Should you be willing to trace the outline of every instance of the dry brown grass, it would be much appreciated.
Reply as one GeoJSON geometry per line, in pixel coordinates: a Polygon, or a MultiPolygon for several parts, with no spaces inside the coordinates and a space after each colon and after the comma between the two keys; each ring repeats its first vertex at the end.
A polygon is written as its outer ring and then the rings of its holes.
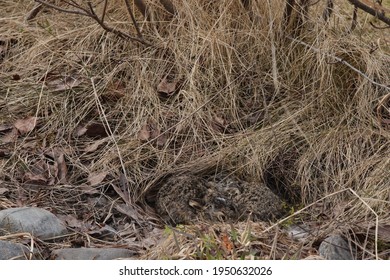
{"type": "MultiPolygon", "coordinates": [[[[175,19],[146,22],[138,15],[143,35],[154,47],[148,47],[107,34],[92,20],[47,9],[30,22],[23,20],[33,6],[33,1],[5,1],[0,4],[0,39],[3,43],[0,65],[0,124],[10,124],[28,116],[38,116],[36,129],[12,143],[2,144],[1,150],[6,156],[0,158],[0,181],[9,190],[0,200],[0,208],[22,205],[45,207],[60,215],[76,217],[80,224],[94,226],[106,223],[116,227],[118,232],[112,241],[95,238],[75,225],[75,234],[69,237],[68,245],[81,244],[92,246],[128,246],[142,252],[142,258],[211,258],[213,252],[222,258],[303,258],[313,253],[322,239],[332,232],[342,232],[359,248],[357,258],[389,258],[388,232],[381,230],[390,224],[390,128],[382,123],[386,116],[390,120],[388,98],[379,117],[377,113],[378,105],[389,92],[390,76],[388,70],[390,66],[388,31],[370,28],[364,14],[354,32],[348,33],[347,7],[338,0],[333,17],[327,25],[320,21],[321,5],[312,7],[308,21],[294,42],[281,34],[291,34],[290,27],[282,27],[283,1],[254,1],[253,10],[257,16],[253,22],[238,1],[175,1],[178,13],[175,19]],[[296,211],[282,223],[266,232],[268,225],[258,224],[251,227],[252,239],[246,242],[235,241],[235,253],[217,252],[221,245],[215,245],[212,252],[206,250],[202,223],[181,229],[176,239],[157,230],[148,234],[159,222],[152,210],[145,202],[145,197],[158,187],[157,181],[166,175],[189,171],[201,174],[225,170],[247,180],[262,180],[289,198],[296,211]],[[38,161],[49,161],[47,151],[60,151],[64,154],[68,171],[65,181],[37,187],[23,181],[23,174],[34,169],[38,161]],[[91,152],[85,151],[98,140],[84,135],[77,137],[78,127],[97,122],[105,126],[108,134],[99,147],[91,152]],[[303,244],[287,237],[282,226],[293,221],[312,226],[313,236],[303,244]],[[48,74],[75,77],[80,84],[68,90],[55,91],[44,85],[43,81],[48,74]],[[167,99],[157,94],[157,86],[165,76],[182,83],[181,90],[167,99]],[[106,179],[97,186],[89,187],[88,176],[107,171],[106,179]],[[116,208],[123,201],[138,205],[126,216],[116,208]],[[141,142],[138,135],[147,123],[152,134],[141,142]],[[335,57],[341,58],[362,73],[336,61],[335,57]],[[163,246],[155,245],[153,234],[160,238],[163,246]],[[87,194],[93,188],[99,192],[87,194]]],[[[108,16],[110,23],[117,28],[135,31],[128,18],[122,1],[110,1],[108,16]]],[[[244,234],[248,223],[231,226],[214,224],[207,233],[213,242],[220,241],[221,232],[244,234]]],[[[58,244],[40,244],[51,247],[58,244]]]]}

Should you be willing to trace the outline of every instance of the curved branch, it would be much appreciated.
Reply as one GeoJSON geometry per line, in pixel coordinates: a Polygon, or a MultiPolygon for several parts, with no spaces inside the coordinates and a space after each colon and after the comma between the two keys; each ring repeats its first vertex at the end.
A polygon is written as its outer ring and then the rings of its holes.
{"type": "Polygon", "coordinates": [[[347,0],[356,7],[377,18],[390,26],[390,18],[386,16],[383,8],[373,8],[365,4],[358,0],[347,0]]]}

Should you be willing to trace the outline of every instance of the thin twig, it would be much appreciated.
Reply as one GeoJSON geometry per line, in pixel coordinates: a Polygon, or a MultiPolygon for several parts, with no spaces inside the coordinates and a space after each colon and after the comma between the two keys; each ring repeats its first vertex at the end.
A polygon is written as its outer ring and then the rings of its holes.
{"type": "Polygon", "coordinates": [[[349,31],[350,33],[353,32],[353,31],[356,27],[357,26],[357,22],[358,8],[355,6],[354,8],[352,21],[350,31],[349,31]]]}
{"type": "Polygon", "coordinates": [[[80,11],[74,10],[70,10],[62,8],[53,4],[49,3],[45,1],[39,0],[34,0],[37,2],[54,9],[61,12],[72,14],[87,16],[89,16],[88,14],[80,11]]]}
{"type": "MultiPolygon", "coordinates": [[[[149,47],[154,45],[147,42],[141,37],[135,37],[124,32],[120,30],[115,29],[104,22],[104,15],[106,11],[106,7],[104,8],[104,12],[101,18],[97,15],[93,7],[91,2],[88,2],[87,5],[89,9],[84,8],[73,1],[64,1],[68,4],[78,9],[79,10],[73,10],[65,9],[53,4],[47,2],[42,0],[34,0],[37,2],[56,10],[61,12],[85,16],[93,19],[105,30],[114,34],[121,38],[126,39],[133,40],[138,42],[149,47]]],[[[137,25],[136,28],[137,30],[137,25]]]]}
{"type": "Polygon", "coordinates": [[[176,9],[172,2],[169,0],[160,0],[160,2],[164,7],[166,11],[173,15],[177,13],[176,9]]]}
{"type": "Polygon", "coordinates": [[[102,22],[104,22],[105,17],[107,9],[108,4],[108,0],[105,0],[102,14],[101,21],[102,22]]]}
{"type": "Polygon", "coordinates": [[[139,10],[146,20],[151,20],[151,16],[148,9],[145,4],[143,0],[134,0],[134,2],[138,10],[139,10]]]}
{"type": "Polygon", "coordinates": [[[126,5],[127,10],[130,16],[139,38],[142,39],[143,39],[143,37],[138,25],[137,21],[136,20],[132,10],[131,7],[129,0],[124,0],[124,1],[126,5]]]}
{"type": "Polygon", "coordinates": [[[35,18],[42,9],[43,8],[43,4],[40,3],[38,4],[30,11],[26,17],[26,21],[29,21],[35,18]]]}

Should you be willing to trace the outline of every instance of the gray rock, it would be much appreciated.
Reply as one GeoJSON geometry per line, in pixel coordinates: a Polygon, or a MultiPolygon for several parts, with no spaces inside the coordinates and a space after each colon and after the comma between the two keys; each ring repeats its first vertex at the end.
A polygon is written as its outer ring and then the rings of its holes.
{"type": "Polygon", "coordinates": [[[290,237],[291,237],[296,240],[303,242],[308,239],[310,235],[310,231],[305,225],[297,224],[293,224],[289,226],[288,226],[286,230],[290,237]]]}
{"type": "Polygon", "coordinates": [[[8,260],[12,259],[21,260],[28,259],[29,251],[29,249],[25,246],[21,244],[14,243],[6,241],[1,241],[0,239],[0,260],[8,260]]]}
{"type": "Polygon", "coordinates": [[[354,260],[351,249],[348,243],[345,239],[340,236],[336,235],[333,235],[328,237],[320,244],[319,251],[319,255],[325,259],[330,260],[354,260]]]}
{"type": "Polygon", "coordinates": [[[67,233],[67,230],[63,223],[54,215],[48,211],[43,209],[32,207],[33,208],[25,207],[20,208],[13,208],[0,211],[0,235],[4,235],[12,233],[23,232],[28,232],[37,237],[44,240],[63,235],[67,233]]]}
{"type": "Polygon", "coordinates": [[[115,248],[67,248],[63,249],[57,249],[52,252],[52,257],[57,260],[110,260],[122,258],[129,258],[134,256],[134,252],[127,249],[115,248]]]}

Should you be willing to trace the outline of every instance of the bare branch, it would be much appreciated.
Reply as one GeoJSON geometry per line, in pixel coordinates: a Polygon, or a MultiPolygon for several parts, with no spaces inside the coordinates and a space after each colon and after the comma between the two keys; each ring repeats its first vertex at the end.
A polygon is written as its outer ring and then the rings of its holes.
{"type": "Polygon", "coordinates": [[[143,0],[134,0],[134,2],[137,8],[141,13],[143,15],[145,19],[150,20],[151,18],[151,16],[146,5],[145,4],[143,0]]]}
{"type": "Polygon", "coordinates": [[[43,8],[43,4],[40,3],[38,4],[27,14],[26,19],[28,21],[34,19],[42,9],[43,8]]]}
{"type": "Polygon", "coordinates": [[[53,4],[49,3],[45,1],[39,0],[34,0],[37,2],[54,9],[61,12],[72,14],[87,16],[90,16],[87,13],[76,10],[70,10],[62,8],[53,4]]]}
{"type": "Polygon", "coordinates": [[[125,2],[128,13],[129,14],[134,26],[135,26],[137,34],[138,34],[138,37],[142,39],[143,37],[138,25],[138,24],[132,11],[131,6],[129,0],[124,0],[124,2],[125,2]]]}
{"type": "MultiPolygon", "coordinates": [[[[55,5],[42,0],[35,0],[35,1],[51,8],[58,11],[66,13],[80,15],[85,16],[91,18],[97,22],[103,29],[116,35],[121,38],[126,39],[133,40],[138,42],[147,46],[153,46],[147,42],[141,37],[135,37],[119,30],[115,29],[104,22],[104,15],[100,18],[96,13],[93,7],[91,2],[87,2],[88,9],[82,7],[73,1],[63,1],[66,3],[78,9],[79,10],[70,10],[59,7],[55,5]]],[[[104,8],[104,14],[106,11],[106,6],[104,8]]],[[[106,1],[105,4],[106,5],[106,1]]]]}
{"type": "Polygon", "coordinates": [[[350,31],[348,32],[351,32],[356,28],[357,24],[357,20],[358,8],[355,6],[354,8],[352,21],[350,31]]]}
{"type": "Polygon", "coordinates": [[[290,21],[293,9],[295,5],[295,0],[287,0],[286,2],[286,6],[284,11],[283,20],[286,27],[290,21]]]}
{"type": "Polygon", "coordinates": [[[175,15],[177,12],[175,7],[171,1],[169,0],[160,0],[160,3],[163,5],[167,12],[168,12],[173,15],[175,15]]]}
{"type": "Polygon", "coordinates": [[[390,18],[385,15],[384,10],[383,8],[375,8],[375,5],[374,8],[373,8],[365,4],[358,0],[347,0],[356,7],[368,13],[382,21],[390,26],[390,18]]]}
{"type": "Polygon", "coordinates": [[[104,22],[105,17],[107,9],[108,4],[108,0],[105,0],[102,14],[101,21],[104,22]]]}
{"type": "Polygon", "coordinates": [[[373,28],[378,29],[386,29],[390,28],[390,26],[382,26],[384,27],[377,26],[371,22],[370,23],[370,24],[373,28]]]}

